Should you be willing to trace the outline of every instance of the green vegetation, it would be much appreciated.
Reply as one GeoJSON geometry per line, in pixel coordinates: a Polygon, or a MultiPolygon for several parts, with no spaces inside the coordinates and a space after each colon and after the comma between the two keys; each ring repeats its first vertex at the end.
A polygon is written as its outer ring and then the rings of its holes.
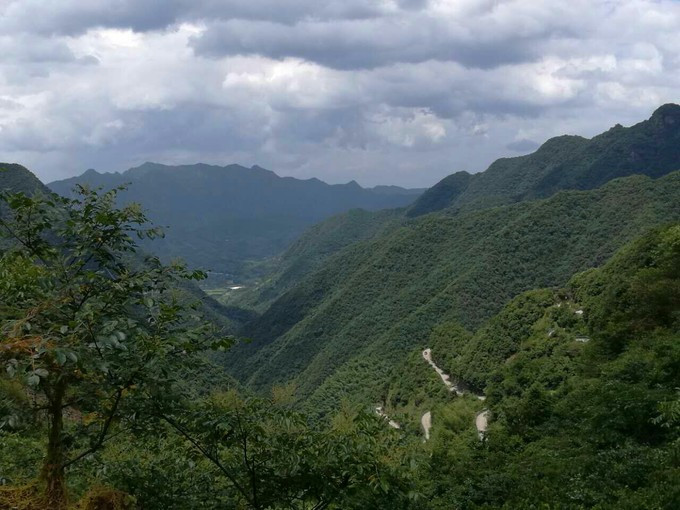
{"type": "Polygon", "coordinates": [[[10,190],[14,192],[22,192],[27,194],[31,194],[37,191],[47,192],[48,190],[29,170],[22,166],[17,164],[0,163],[0,191],[10,190]]]}
{"type": "Polygon", "coordinates": [[[590,141],[573,137],[553,139],[532,156],[492,164],[486,193],[473,191],[483,177],[455,174],[410,210],[353,211],[317,225],[287,252],[265,282],[232,298],[211,299],[190,282],[205,275],[140,254],[137,241],[157,237],[138,205],[116,206],[118,189],[103,194],[83,187],[75,199],[46,194],[22,166],[5,172],[3,179],[26,193],[3,193],[0,228],[6,239],[0,251],[0,508],[25,509],[353,509],[380,508],[419,510],[518,508],[676,509],[680,500],[680,175],[678,167],[678,106],[666,105],[647,122],[628,129],[617,127],[590,141]],[[233,341],[224,333],[238,331],[253,339],[223,352],[233,341]],[[610,179],[636,172],[641,161],[647,174],[610,179]]]}
{"type": "Polygon", "coordinates": [[[262,312],[277,298],[323,264],[329,257],[356,242],[367,240],[385,233],[403,222],[403,210],[391,209],[373,212],[356,209],[343,214],[337,215],[310,228],[279,258],[276,268],[265,280],[255,287],[251,287],[230,299],[222,299],[225,303],[230,303],[262,312]]]}
{"type": "MultiPolygon", "coordinates": [[[[498,161],[482,174],[456,173],[423,194],[409,210],[341,215],[314,227],[282,257],[283,263],[263,284],[233,297],[228,303],[255,309],[262,315],[249,322],[241,332],[254,341],[235,347],[226,363],[229,372],[256,391],[293,381],[298,385],[300,403],[323,414],[336,408],[343,396],[368,404],[380,399],[385,381],[413,347],[423,347],[432,329],[452,321],[474,331],[520,293],[532,289],[564,285],[574,273],[601,265],[622,245],[654,226],[678,220],[679,183],[680,149],[680,106],[671,104],[660,107],[649,120],[628,128],[618,126],[590,140],[566,136],[547,141],[534,155],[498,161]]],[[[503,357],[516,338],[494,338],[494,330],[480,331],[453,368],[471,386],[481,390],[487,382],[474,376],[503,357]],[[478,348],[491,344],[496,346],[484,360],[477,355],[478,348]]]]}
{"type": "MultiPolygon", "coordinates": [[[[60,509],[66,505],[65,469],[101,448],[111,432],[111,425],[136,414],[130,401],[138,394],[150,396],[167,392],[168,374],[187,366],[187,353],[211,347],[211,335],[202,327],[191,330],[192,319],[173,294],[172,280],[178,277],[197,279],[201,274],[184,272],[183,267],[164,267],[155,259],[147,259],[140,268],[125,263],[125,255],[135,250],[131,235],[154,238],[156,230],[137,228],[146,221],[138,206],[114,209],[115,190],[102,196],[82,189],[82,200],[12,194],[0,197],[11,209],[11,220],[0,219],[0,227],[16,244],[0,260],[0,315],[3,339],[2,360],[11,379],[34,395],[47,423],[47,445],[40,475],[45,484],[45,502],[50,508],[60,509]],[[71,430],[65,432],[64,415],[70,409],[76,409],[84,418],[71,430]]],[[[7,423],[19,421],[17,415],[8,415],[7,423]]]]}
{"type": "MultiPolygon", "coordinates": [[[[546,505],[556,508],[675,508],[680,498],[680,464],[677,457],[680,438],[677,416],[680,368],[680,225],[651,232],[622,250],[603,268],[575,276],[564,290],[543,293],[546,300],[552,293],[552,304],[543,308],[543,315],[514,301],[500,315],[519,319],[502,326],[493,318],[483,329],[516,340],[507,357],[490,370],[481,370],[477,378],[488,380],[486,404],[494,417],[484,443],[474,442],[471,421],[465,431],[440,420],[432,440],[432,508],[536,508],[546,505]],[[522,308],[526,310],[526,324],[521,323],[522,308]]],[[[480,345],[482,357],[488,352],[480,345]]]]}
{"type": "Polygon", "coordinates": [[[679,169],[680,149],[680,105],[668,104],[656,110],[650,119],[627,129],[619,125],[589,140],[575,136],[561,136],[548,140],[535,152],[526,156],[499,159],[484,172],[471,176],[464,172],[454,174],[446,178],[422,195],[409,209],[408,216],[416,216],[448,208],[452,211],[480,209],[521,201],[547,197],[566,189],[578,189],[583,190],[596,188],[613,179],[638,174],[655,178],[679,169]]]}
{"type": "Polygon", "coordinates": [[[100,174],[91,169],[78,177],[50,183],[50,188],[63,196],[72,196],[74,186],[78,184],[107,189],[129,184],[128,188],[121,196],[121,203],[137,202],[143,206],[151,220],[157,225],[168,226],[165,237],[142,246],[158,255],[166,262],[180,256],[193,267],[198,267],[211,271],[211,280],[217,283],[258,277],[269,266],[260,264],[263,259],[277,255],[290,245],[306,228],[335,214],[357,208],[372,210],[409,205],[422,191],[394,187],[362,188],[355,182],[342,185],[329,185],[317,179],[301,180],[288,177],[283,178],[260,167],[247,168],[236,165],[222,167],[206,165],[168,166],[151,163],[121,173],[100,174]]]}
{"type": "MultiPolygon", "coordinates": [[[[654,226],[680,220],[680,172],[656,180],[638,176],[613,181],[598,190],[562,192],[548,199],[456,215],[425,215],[374,239],[357,243],[328,258],[326,263],[274,301],[270,308],[243,331],[254,342],[234,349],[226,362],[230,373],[253,388],[260,389],[294,380],[298,386],[300,400],[308,399],[310,407],[324,412],[336,408],[343,396],[368,404],[380,398],[380,387],[410,350],[423,347],[433,327],[454,320],[470,330],[478,328],[516,295],[534,288],[564,285],[573,274],[603,263],[622,245],[654,226]]],[[[481,387],[481,381],[470,381],[481,387]]]]}
{"type": "Polygon", "coordinates": [[[153,237],[158,231],[144,227],[145,218],[136,204],[116,209],[116,189],[102,195],[83,188],[77,200],[48,195],[3,194],[8,213],[0,221],[0,231],[12,242],[0,257],[0,448],[0,508],[49,509],[207,508],[298,509],[394,507],[407,508],[417,497],[414,456],[403,438],[386,428],[374,414],[347,404],[327,422],[313,423],[290,407],[290,389],[275,389],[272,399],[258,399],[227,389],[234,384],[209,361],[216,349],[228,346],[231,339],[221,337],[196,304],[189,301],[181,280],[202,278],[201,272],[187,272],[181,265],[163,266],[156,257],[137,258],[134,238],[153,237]]]}

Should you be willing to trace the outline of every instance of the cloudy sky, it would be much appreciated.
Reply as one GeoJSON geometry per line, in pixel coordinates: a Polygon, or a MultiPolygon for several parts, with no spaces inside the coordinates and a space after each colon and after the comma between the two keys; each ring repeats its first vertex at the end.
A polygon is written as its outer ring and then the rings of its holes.
{"type": "Polygon", "coordinates": [[[455,170],[481,171],[497,157],[527,153],[550,136],[566,133],[592,136],[616,123],[627,125],[646,119],[659,104],[680,101],[680,2],[676,0],[41,0],[0,0],[0,160],[23,163],[47,181],[78,174],[90,167],[103,171],[120,171],[147,161],[171,163],[259,164],[280,174],[342,183],[354,179],[363,185],[388,184],[428,186],[455,170]]]}

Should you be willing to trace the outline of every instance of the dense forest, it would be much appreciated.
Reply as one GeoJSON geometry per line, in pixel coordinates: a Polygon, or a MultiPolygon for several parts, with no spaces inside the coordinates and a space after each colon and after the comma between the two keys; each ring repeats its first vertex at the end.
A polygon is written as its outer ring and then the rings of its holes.
{"type": "Polygon", "coordinates": [[[680,204],[679,106],[666,104],[647,121],[630,128],[616,127],[590,140],[570,136],[550,140],[533,155],[496,162],[482,175],[454,174],[422,195],[410,208],[376,211],[356,210],[330,218],[310,228],[279,257],[257,287],[213,300],[200,289],[205,271],[155,255],[163,232],[116,182],[111,190],[77,186],[66,196],[55,195],[19,164],[0,166],[0,509],[397,509],[430,510],[501,508],[675,509],[680,501],[680,204]]]}
{"type": "MultiPolygon", "coordinates": [[[[456,206],[411,218],[402,212],[347,214],[323,223],[306,233],[283,257],[284,265],[255,291],[235,305],[252,306],[262,314],[246,325],[241,334],[253,340],[235,347],[224,362],[231,374],[248,386],[259,391],[276,384],[296,383],[300,400],[317,412],[335,408],[343,397],[368,404],[381,397],[380,388],[409,350],[423,345],[432,328],[452,320],[473,331],[496,313],[512,298],[530,289],[564,285],[574,273],[603,264],[618,248],[653,227],[680,220],[680,176],[672,162],[676,158],[680,128],[680,106],[667,105],[657,110],[650,119],[630,128],[615,128],[582,144],[599,146],[601,152],[587,151],[589,162],[598,154],[624,175],[596,189],[563,190],[545,199],[512,201],[515,191],[507,188],[507,205],[462,209],[456,206]],[[624,177],[639,161],[630,154],[646,153],[639,140],[651,140],[659,162],[649,174],[624,177]]],[[[545,143],[552,149],[546,156],[544,145],[535,154],[515,159],[527,162],[527,166],[516,165],[502,174],[504,179],[530,183],[560,164],[569,148],[556,149],[566,139],[558,138],[545,143]]],[[[563,173],[584,173],[580,166],[563,168],[563,173]]],[[[493,186],[489,188],[489,201],[495,203],[498,193],[493,186]]],[[[457,376],[466,376],[465,362],[457,376]]],[[[489,179],[484,172],[474,179],[489,179]]],[[[426,199],[435,186],[419,200],[426,199]]]]}

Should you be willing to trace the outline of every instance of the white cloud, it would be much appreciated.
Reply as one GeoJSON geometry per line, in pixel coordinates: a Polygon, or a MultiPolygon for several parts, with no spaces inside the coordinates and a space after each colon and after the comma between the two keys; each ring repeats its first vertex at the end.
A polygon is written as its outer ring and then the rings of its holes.
{"type": "Polygon", "coordinates": [[[19,0],[0,2],[0,159],[23,162],[47,180],[80,172],[88,167],[118,171],[149,159],[173,163],[195,162],[260,164],[285,174],[307,177],[315,176],[335,182],[356,179],[365,184],[394,183],[424,186],[456,170],[479,170],[509,151],[525,151],[550,136],[564,133],[592,135],[616,123],[630,124],[647,117],[656,106],[680,99],[680,3],[669,0],[582,0],[543,2],[524,0],[294,0],[289,1],[201,0],[19,0]]]}

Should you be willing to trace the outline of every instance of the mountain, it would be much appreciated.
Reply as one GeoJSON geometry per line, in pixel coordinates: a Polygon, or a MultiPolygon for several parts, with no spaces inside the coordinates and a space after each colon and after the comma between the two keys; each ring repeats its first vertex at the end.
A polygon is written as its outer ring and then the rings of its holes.
{"type": "Polygon", "coordinates": [[[154,243],[154,249],[166,258],[183,257],[190,265],[238,277],[247,271],[249,262],[277,255],[308,227],[334,214],[357,208],[372,210],[408,206],[421,192],[394,187],[361,188],[355,181],[341,185],[329,185],[317,179],[301,180],[289,177],[279,177],[275,173],[256,166],[249,168],[233,165],[223,167],[206,165],[168,166],[152,163],[146,163],[123,173],[101,174],[91,169],[78,177],[50,183],[50,188],[59,194],[69,195],[76,184],[107,188],[129,183],[129,188],[123,195],[123,200],[140,202],[156,224],[168,226],[166,239],[154,243]]]}
{"type": "Polygon", "coordinates": [[[41,191],[49,193],[49,189],[31,172],[26,168],[18,164],[10,163],[4,163],[0,162],[0,190],[7,190],[13,192],[17,192],[32,193],[36,191],[41,191]]]}
{"type": "Polygon", "coordinates": [[[383,382],[406,351],[422,345],[434,326],[453,320],[472,330],[499,311],[511,298],[531,288],[564,285],[574,273],[604,263],[618,248],[651,227],[680,219],[680,171],[658,179],[636,176],[616,180],[597,190],[562,192],[550,198],[456,215],[427,215],[373,239],[355,243],[327,259],[321,267],[288,290],[243,332],[254,341],[231,352],[228,361],[228,370],[255,389],[265,389],[272,385],[296,381],[300,398],[309,400],[310,406],[325,409],[337,405],[344,394],[366,402],[378,399],[383,382]]]}
{"type": "Polygon", "coordinates": [[[525,156],[499,159],[484,172],[473,175],[462,172],[448,176],[426,192],[410,207],[407,214],[412,217],[447,208],[469,210],[506,204],[524,200],[548,197],[562,189],[594,189],[615,178],[638,174],[657,177],[678,169],[680,158],[680,104],[666,104],[657,109],[649,119],[626,129],[619,125],[591,139],[574,136],[562,136],[550,139],[535,152],[525,156]]]}
{"type": "Polygon", "coordinates": [[[680,168],[680,105],[668,104],[657,109],[649,119],[629,128],[617,126],[591,140],[579,137],[565,136],[552,138],[534,153],[526,156],[500,159],[492,164],[485,172],[474,174],[459,172],[448,176],[426,191],[407,209],[390,212],[338,215],[306,231],[256,289],[252,288],[236,297],[236,302],[261,311],[277,297],[281,296],[303,273],[302,269],[313,270],[330,256],[353,243],[399,227],[414,218],[437,211],[450,215],[520,202],[548,196],[561,189],[591,189],[614,178],[636,174],[657,177],[680,168]]]}
{"type": "MultiPolygon", "coordinates": [[[[22,192],[30,195],[39,191],[49,193],[49,189],[31,172],[26,168],[18,164],[0,162],[0,191],[5,191],[14,193],[18,192],[22,192]]],[[[0,218],[7,213],[7,208],[4,202],[0,200],[0,218]]],[[[0,251],[7,246],[8,241],[0,236],[0,251]]]]}
{"type": "Polygon", "coordinates": [[[426,496],[432,508],[557,508],[648,509],[675,508],[679,499],[677,449],[680,442],[678,382],[680,378],[680,223],[648,232],[622,248],[602,267],[574,275],[563,288],[535,289],[517,297],[475,332],[467,335],[452,323],[439,328],[426,341],[435,364],[450,375],[467,361],[463,351],[475,351],[474,359],[483,361],[468,371],[486,384],[486,401],[446,391],[438,374],[424,361],[419,348],[398,367],[389,383],[385,411],[402,425],[402,429],[417,434],[421,415],[429,411],[433,424],[429,445],[432,456],[422,476],[433,490],[426,496]],[[481,414],[489,419],[481,442],[475,424],[481,414]]]}
{"type": "MultiPolygon", "coordinates": [[[[244,299],[263,314],[245,327],[243,334],[254,340],[235,349],[226,361],[229,372],[255,389],[266,390],[272,385],[293,382],[297,385],[299,401],[315,411],[327,412],[337,406],[344,395],[369,404],[382,396],[385,382],[411,349],[422,348],[434,327],[453,321],[468,331],[475,331],[514,297],[531,289],[564,285],[574,273],[603,264],[625,243],[658,225],[680,220],[680,172],[680,157],[676,143],[680,126],[674,119],[679,107],[672,105],[660,108],[649,120],[631,128],[615,128],[591,141],[569,137],[554,138],[531,156],[546,163],[532,166],[523,174],[524,183],[549,182],[546,178],[560,168],[559,185],[578,189],[560,191],[547,198],[535,198],[549,190],[523,185],[524,193],[501,193],[505,184],[490,184],[486,195],[469,191],[473,181],[481,182],[482,177],[454,173],[441,187],[454,194],[462,188],[469,198],[441,208],[441,197],[427,192],[411,207],[435,203],[439,210],[409,218],[403,211],[368,213],[362,216],[341,215],[312,228],[281,258],[287,265],[244,299]],[[631,153],[657,155],[640,174],[612,180],[597,188],[598,179],[634,172],[629,163],[631,153]],[[585,143],[592,165],[582,166],[586,158],[573,158],[573,167],[560,163],[585,143]],[[638,140],[647,139],[651,148],[638,140]]],[[[487,382],[472,376],[476,350],[462,351],[457,373],[480,391],[487,382]]],[[[493,164],[486,179],[503,183],[517,181],[520,165],[493,164]]]]}

